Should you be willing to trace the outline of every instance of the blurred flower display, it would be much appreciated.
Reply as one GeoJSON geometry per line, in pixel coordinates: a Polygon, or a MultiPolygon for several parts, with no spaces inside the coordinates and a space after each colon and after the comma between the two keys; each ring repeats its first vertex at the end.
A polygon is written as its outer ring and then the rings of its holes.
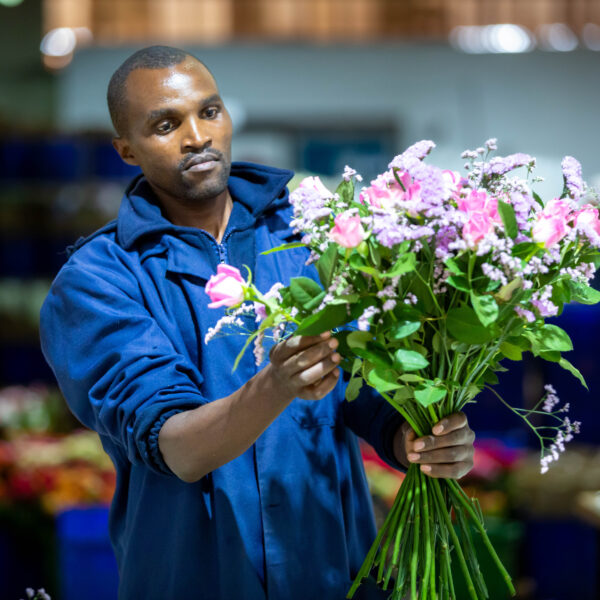
{"type": "Polygon", "coordinates": [[[0,391],[0,506],[7,509],[18,504],[29,503],[52,515],[60,511],[73,506],[110,503],[115,488],[115,473],[111,460],[104,451],[96,432],[73,428],[73,418],[68,412],[58,391],[39,386],[6,388],[0,391]]]}

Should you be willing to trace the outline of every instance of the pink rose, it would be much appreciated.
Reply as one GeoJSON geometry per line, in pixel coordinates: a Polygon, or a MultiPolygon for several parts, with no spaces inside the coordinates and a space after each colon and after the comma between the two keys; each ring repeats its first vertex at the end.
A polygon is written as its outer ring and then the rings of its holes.
{"type": "Polygon", "coordinates": [[[501,218],[498,212],[498,199],[492,196],[488,196],[485,190],[472,190],[468,196],[458,198],[457,203],[460,210],[469,214],[477,212],[481,212],[487,215],[492,222],[500,224],[501,222],[501,218]]]}
{"type": "Polygon", "coordinates": [[[334,226],[329,233],[329,237],[336,243],[345,248],[354,248],[362,242],[365,236],[365,233],[362,227],[360,217],[358,216],[351,216],[346,213],[343,213],[336,216],[334,226]]]}
{"type": "Polygon", "coordinates": [[[401,202],[409,206],[403,206],[408,212],[410,216],[417,216],[417,211],[409,205],[417,205],[420,200],[420,193],[421,187],[418,182],[413,182],[410,176],[407,172],[398,171],[397,176],[403,184],[399,184],[391,170],[380,175],[371,182],[371,186],[363,189],[360,195],[360,201],[364,204],[368,204],[377,208],[392,208],[398,206],[401,202]]]}
{"type": "Polygon", "coordinates": [[[461,176],[459,172],[455,171],[447,170],[443,170],[442,175],[444,183],[444,188],[446,197],[449,198],[454,196],[460,191],[461,185],[461,176]]]}
{"type": "Polygon", "coordinates": [[[223,264],[219,264],[217,268],[217,274],[211,277],[205,286],[205,290],[212,302],[207,306],[210,308],[215,308],[223,306],[231,307],[241,303],[244,297],[246,282],[242,277],[238,269],[229,265],[223,264]]]}
{"type": "Polygon", "coordinates": [[[542,213],[548,217],[555,217],[563,219],[566,223],[571,212],[571,207],[567,201],[555,198],[547,203],[543,208],[542,213]]]}
{"type": "Polygon", "coordinates": [[[574,227],[582,229],[592,229],[598,235],[600,235],[600,226],[599,213],[598,209],[589,204],[582,207],[582,209],[576,212],[574,216],[574,227]]]}
{"type": "Polygon", "coordinates": [[[538,218],[532,229],[532,239],[536,242],[543,243],[546,248],[550,248],[564,237],[569,230],[565,220],[562,216],[547,216],[542,213],[538,218]]]}
{"type": "Polygon", "coordinates": [[[324,185],[318,176],[310,176],[312,177],[307,177],[302,180],[298,187],[303,189],[311,193],[319,196],[322,200],[333,198],[334,194],[324,185]]]}
{"type": "Polygon", "coordinates": [[[482,211],[478,211],[470,214],[469,219],[462,229],[462,238],[471,246],[477,245],[480,240],[493,230],[494,226],[494,222],[488,214],[482,211]]]}

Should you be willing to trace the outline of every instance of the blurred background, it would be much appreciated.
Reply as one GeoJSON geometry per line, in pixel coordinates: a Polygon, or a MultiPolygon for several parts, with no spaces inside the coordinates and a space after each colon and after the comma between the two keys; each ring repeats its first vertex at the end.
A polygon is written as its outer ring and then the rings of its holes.
{"type": "MultiPolygon", "coordinates": [[[[538,158],[538,173],[547,179],[535,188],[547,200],[561,192],[560,160],[567,153],[581,160],[586,181],[599,186],[600,4],[596,0],[93,0],[0,0],[0,600],[24,597],[26,587],[44,588],[56,599],[116,600],[116,571],[106,532],[107,507],[114,488],[114,472],[94,433],[82,430],[69,414],[38,347],[38,311],[52,279],[66,258],[65,248],[115,216],[125,184],[137,171],[121,162],[111,145],[111,127],[105,100],[109,77],[134,50],[157,42],[182,47],[201,58],[214,72],[235,124],[234,159],[261,162],[338,180],[346,163],[358,169],[367,181],[385,168],[391,157],[419,139],[433,139],[438,146],[428,160],[444,168],[461,169],[460,153],[497,136],[500,155],[523,151],[538,158]]],[[[557,322],[570,333],[576,347],[569,358],[588,379],[589,393],[567,374],[532,360],[510,364],[497,390],[515,406],[531,406],[542,396],[542,385],[550,382],[571,405],[571,418],[582,421],[582,432],[545,476],[539,474],[539,445],[521,421],[490,395],[467,411],[478,436],[475,470],[463,481],[470,493],[479,497],[493,541],[516,582],[520,600],[590,600],[599,598],[600,482],[600,410],[596,342],[600,337],[600,310],[593,306],[569,306],[557,322]]],[[[390,506],[403,476],[388,469],[365,445],[364,457],[378,517],[390,506]]],[[[492,598],[508,597],[490,565],[483,564],[492,598]]]]}

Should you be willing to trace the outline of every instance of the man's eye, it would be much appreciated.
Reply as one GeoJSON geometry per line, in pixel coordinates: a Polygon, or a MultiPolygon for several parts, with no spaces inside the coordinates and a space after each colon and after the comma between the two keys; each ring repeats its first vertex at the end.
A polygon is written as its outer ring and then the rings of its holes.
{"type": "Polygon", "coordinates": [[[206,118],[212,119],[216,117],[217,116],[219,112],[219,108],[217,107],[208,107],[204,112],[206,118]]]}
{"type": "Polygon", "coordinates": [[[164,134],[168,133],[173,129],[173,125],[172,122],[168,121],[164,121],[159,123],[156,127],[156,131],[160,134],[164,134]]]}

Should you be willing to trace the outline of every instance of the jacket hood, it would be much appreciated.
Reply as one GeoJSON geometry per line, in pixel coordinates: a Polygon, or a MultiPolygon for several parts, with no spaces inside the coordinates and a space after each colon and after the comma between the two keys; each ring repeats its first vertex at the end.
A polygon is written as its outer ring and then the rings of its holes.
{"type": "MultiPolygon", "coordinates": [[[[293,175],[293,171],[246,162],[232,162],[228,186],[233,201],[242,204],[253,218],[253,222],[260,217],[265,216],[289,205],[288,192],[286,186],[293,175]]],[[[162,213],[159,202],[144,175],[139,175],[129,184],[122,201],[117,220],[117,238],[121,246],[127,249],[131,248],[141,237],[152,234],[171,232],[193,229],[174,225],[162,213]]]]}

